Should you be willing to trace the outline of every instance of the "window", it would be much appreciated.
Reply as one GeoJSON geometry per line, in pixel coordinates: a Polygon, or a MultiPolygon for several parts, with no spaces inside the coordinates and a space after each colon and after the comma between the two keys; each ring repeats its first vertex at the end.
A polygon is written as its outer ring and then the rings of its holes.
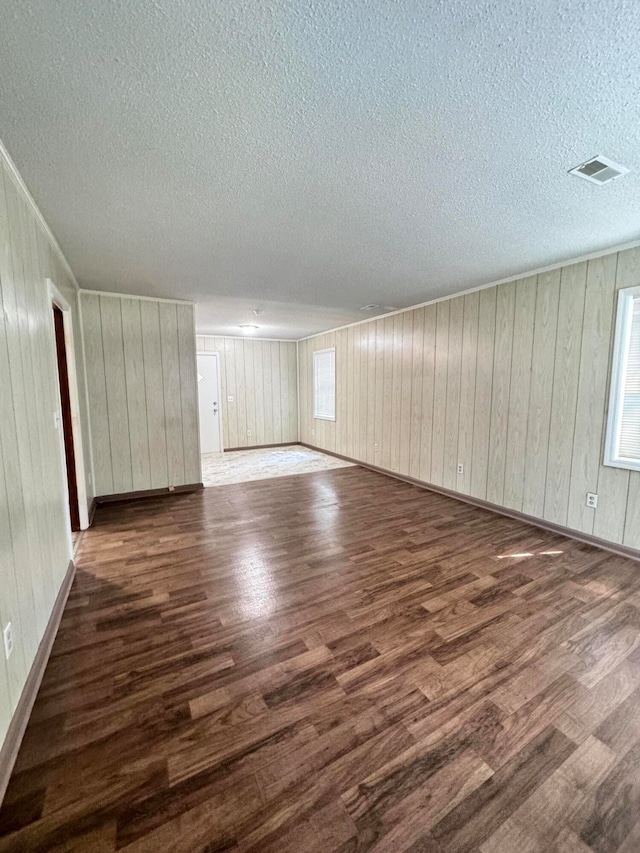
{"type": "Polygon", "coordinates": [[[335,421],[335,399],[336,393],[335,370],[335,348],[313,352],[314,380],[314,418],[329,420],[335,421]]]}
{"type": "Polygon", "coordinates": [[[612,466],[636,470],[640,470],[640,286],[622,290],[619,292],[611,382],[611,388],[604,464],[612,466]]]}

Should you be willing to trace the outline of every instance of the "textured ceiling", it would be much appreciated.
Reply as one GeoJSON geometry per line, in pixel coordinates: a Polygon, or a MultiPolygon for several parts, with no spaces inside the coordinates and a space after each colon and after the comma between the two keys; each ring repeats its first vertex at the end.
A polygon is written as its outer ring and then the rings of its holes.
{"type": "Polygon", "coordinates": [[[362,317],[359,307],[369,302],[402,307],[640,237],[640,4],[635,0],[495,0],[491,2],[404,2],[376,0],[216,0],[0,0],[0,134],[84,287],[196,300],[200,330],[234,335],[259,307],[259,335],[295,337],[362,317]],[[567,169],[600,152],[635,170],[618,181],[601,188],[567,175],[567,169]]]}

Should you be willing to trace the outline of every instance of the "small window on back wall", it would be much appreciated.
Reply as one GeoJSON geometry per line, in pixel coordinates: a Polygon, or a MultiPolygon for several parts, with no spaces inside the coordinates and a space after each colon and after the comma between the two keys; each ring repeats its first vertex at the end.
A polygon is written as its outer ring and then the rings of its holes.
{"type": "Polygon", "coordinates": [[[634,470],[640,470],[640,286],[619,291],[611,381],[608,420],[604,464],[634,470]]]}
{"type": "Polygon", "coordinates": [[[335,421],[335,404],[336,390],[335,367],[335,348],[313,352],[314,386],[314,418],[335,421]]]}

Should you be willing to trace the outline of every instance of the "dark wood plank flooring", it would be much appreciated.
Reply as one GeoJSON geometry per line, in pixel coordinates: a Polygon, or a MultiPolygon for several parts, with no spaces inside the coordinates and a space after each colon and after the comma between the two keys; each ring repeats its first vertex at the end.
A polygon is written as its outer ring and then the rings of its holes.
{"type": "Polygon", "coordinates": [[[78,550],[78,573],[0,816],[0,851],[256,851],[286,853],[377,851],[423,853],[636,853],[640,848],[640,564],[357,467],[333,471],[227,486],[177,498],[101,508],[78,550]]]}

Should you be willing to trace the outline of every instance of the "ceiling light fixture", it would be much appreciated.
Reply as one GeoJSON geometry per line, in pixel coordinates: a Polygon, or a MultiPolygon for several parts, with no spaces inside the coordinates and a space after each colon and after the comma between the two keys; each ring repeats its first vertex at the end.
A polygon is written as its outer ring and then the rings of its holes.
{"type": "Polygon", "coordinates": [[[242,324],[238,327],[246,334],[252,334],[259,328],[257,325],[249,324],[242,324]]]}
{"type": "Polygon", "coordinates": [[[363,306],[358,310],[365,311],[371,311],[376,310],[380,308],[380,304],[370,304],[363,306]]]}
{"type": "Polygon", "coordinates": [[[596,184],[601,185],[622,176],[631,170],[603,156],[599,155],[590,159],[584,163],[569,170],[569,174],[582,178],[596,184]]]}

